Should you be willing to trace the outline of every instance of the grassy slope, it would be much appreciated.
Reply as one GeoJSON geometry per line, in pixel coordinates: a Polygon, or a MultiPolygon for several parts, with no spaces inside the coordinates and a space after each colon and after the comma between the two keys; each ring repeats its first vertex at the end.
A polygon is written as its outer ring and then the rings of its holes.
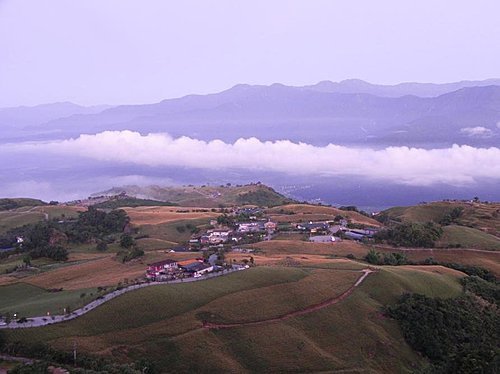
{"type": "Polygon", "coordinates": [[[500,203],[485,204],[481,203],[473,203],[473,204],[458,202],[435,202],[425,204],[407,207],[397,207],[391,208],[385,211],[391,218],[407,221],[416,222],[424,222],[431,221],[438,222],[455,207],[461,207],[464,209],[462,214],[458,220],[458,224],[472,227],[499,237],[500,235],[500,203]]]}
{"type": "Polygon", "coordinates": [[[379,312],[383,304],[395,301],[398,295],[407,291],[445,297],[458,295],[462,290],[455,275],[445,271],[440,274],[409,268],[386,268],[368,277],[364,284],[345,301],[300,317],[277,323],[220,330],[200,329],[199,312],[208,312],[227,320],[243,320],[262,315],[273,316],[291,308],[301,307],[329,295],[339,294],[353,278],[353,273],[346,271],[316,271],[301,269],[275,267],[271,268],[258,268],[203,282],[170,286],[153,287],[133,292],[112,301],[81,318],[67,323],[31,330],[9,331],[7,335],[10,340],[47,341],[61,348],[70,349],[75,339],[82,350],[113,355],[117,359],[148,357],[169,370],[206,372],[287,371],[368,370],[372,372],[408,372],[420,359],[405,343],[395,322],[384,318],[379,312]]]}
{"type": "Polygon", "coordinates": [[[23,207],[30,207],[44,205],[48,204],[38,199],[24,198],[0,198],[0,211],[3,210],[9,210],[18,208],[23,207]]]}
{"type": "Polygon", "coordinates": [[[472,248],[488,250],[500,250],[500,239],[492,235],[476,229],[464,226],[451,225],[443,227],[443,234],[438,243],[438,246],[442,246],[444,247],[459,244],[463,248],[472,248]]]}
{"type": "Polygon", "coordinates": [[[177,244],[188,241],[192,234],[186,227],[187,223],[197,227],[202,227],[209,223],[209,219],[193,219],[191,220],[181,220],[173,222],[154,225],[143,225],[139,227],[139,235],[149,235],[149,237],[166,241],[177,244]],[[184,228],[184,231],[178,231],[180,227],[184,228]]]}
{"type": "MultiPolygon", "coordinates": [[[[361,259],[366,255],[371,247],[351,241],[345,241],[337,243],[312,243],[289,240],[271,240],[250,245],[249,247],[255,248],[264,252],[259,255],[267,257],[280,256],[298,256],[299,258],[305,255],[327,255],[346,256],[352,253],[356,258],[361,259]]],[[[485,251],[481,252],[473,251],[468,251],[464,249],[418,249],[407,251],[392,247],[376,246],[377,251],[385,253],[398,252],[405,253],[410,260],[421,261],[431,257],[438,261],[447,262],[454,262],[466,265],[473,265],[483,267],[493,272],[496,276],[500,276],[500,253],[495,251],[485,251]]]]}
{"type": "Polygon", "coordinates": [[[68,306],[73,309],[84,305],[92,299],[91,293],[97,296],[97,290],[92,288],[73,291],[50,292],[38,287],[23,283],[18,283],[12,285],[0,286],[0,298],[2,302],[0,306],[0,315],[9,312],[12,316],[15,312],[20,317],[40,316],[50,312],[50,314],[62,314],[64,308],[68,306]],[[80,297],[84,292],[86,296],[80,297]]]}
{"type": "Polygon", "coordinates": [[[42,206],[24,207],[6,211],[0,211],[0,233],[5,232],[11,229],[25,225],[35,223],[44,220],[47,215],[49,219],[58,218],[77,218],[79,211],[85,210],[82,208],[67,206],[54,206],[44,205],[42,206]]]}
{"type": "Polygon", "coordinates": [[[346,217],[353,222],[377,227],[381,225],[379,222],[369,217],[367,217],[357,212],[341,210],[333,207],[322,206],[306,204],[289,204],[285,205],[279,206],[266,210],[266,213],[270,214],[273,218],[280,222],[302,222],[320,220],[332,220],[335,216],[340,215],[346,217]]]}
{"type": "Polygon", "coordinates": [[[114,200],[110,200],[105,202],[93,205],[94,207],[104,209],[115,209],[125,207],[130,207],[153,206],[172,206],[176,204],[154,200],[146,199],[142,199],[129,197],[127,198],[123,198],[114,200]]]}

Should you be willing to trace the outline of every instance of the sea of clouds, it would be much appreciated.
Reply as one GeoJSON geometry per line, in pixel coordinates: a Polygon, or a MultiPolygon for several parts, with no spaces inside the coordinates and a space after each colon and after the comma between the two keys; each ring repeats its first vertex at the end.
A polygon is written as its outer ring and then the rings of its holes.
{"type": "Polygon", "coordinates": [[[186,137],[174,138],[167,134],[157,133],[144,135],[131,131],[107,131],[96,134],[80,136],[72,139],[43,142],[22,143],[3,145],[4,151],[37,154],[48,154],[64,156],[77,156],[99,161],[134,164],[152,167],[159,166],[169,166],[218,170],[231,169],[285,173],[290,175],[317,176],[356,176],[415,186],[427,186],[439,183],[455,185],[464,185],[473,183],[480,179],[500,180],[500,147],[477,148],[466,145],[455,145],[449,148],[435,149],[423,149],[400,146],[377,149],[334,145],[318,146],[286,140],[276,141],[262,141],[256,138],[240,139],[233,143],[227,143],[220,140],[204,141],[186,137]]]}

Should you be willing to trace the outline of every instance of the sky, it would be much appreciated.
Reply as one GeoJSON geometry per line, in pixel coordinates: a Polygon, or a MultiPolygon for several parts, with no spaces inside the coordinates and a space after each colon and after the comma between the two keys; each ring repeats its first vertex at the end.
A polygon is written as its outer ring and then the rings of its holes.
{"type": "Polygon", "coordinates": [[[412,1],[388,0],[320,1],[266,0],[237,1],[231,0],[210,1],[50,0],[0,0],[0,107],[70,101],[84,105],[149,103],[193,93],[208,93],[220,91],[239,83],[305,85],[324,80],[338,81],[351,78],[363,79],[374,83],[391,84],[408,81],[425,82],[446,82],[500,77],[500,23],[498,19],[500,4],[499,0],[434,0],[412,1]]]}

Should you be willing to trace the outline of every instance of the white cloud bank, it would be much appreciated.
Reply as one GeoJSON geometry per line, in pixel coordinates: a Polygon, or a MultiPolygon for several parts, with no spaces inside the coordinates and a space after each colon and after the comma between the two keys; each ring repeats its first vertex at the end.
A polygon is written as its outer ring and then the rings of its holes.
{"type": "Polygon", "coordinates": [[[330,144],[322,147],[288,141],[263,142],[255,138],[241,139],[232,144],[217,140],[207,142],[186,137],[173,138],[166,134],[152,134],[144,135],[130,131],[107,131],[93,135],[82,135],[75,139],[42,143],[29,143],[10,145],[15,150],[26,152],[48,152],[66,155],[76,155],[96,160],[130,163],[151,166],[174,166],[221,170],[231,168],[280,172],[297,175],[324,176],[358,176],[404,184],[425,186],[440,183],[459,185],[472,183],[482,178],[500,179],[500,149],[496,147],[488,148],[478,148],[454,145],[450,148],[430,150],[404,147],[389,147],[384,149],[356,148],[330,144]]]}

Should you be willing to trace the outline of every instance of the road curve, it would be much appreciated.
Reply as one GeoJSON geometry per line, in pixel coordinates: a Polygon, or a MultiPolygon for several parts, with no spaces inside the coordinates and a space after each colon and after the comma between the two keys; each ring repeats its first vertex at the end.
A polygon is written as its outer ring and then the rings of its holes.
{"type": "Polygon", "coordinates": [[[0,325],[0,329],[7,329],[30,328],[46,326],[71,320],[81,316],[87,313],[108,301],[109,301],[125,293],[145,287],[163,285],[167,284],[186,283],[204,280],[225,275],[245,269],[234,269],[216,273],[209,273],[197,278],[188,278],[162,282],[155,282],[136,284],[128,286],[118,290],[113,291],[91,302],[83,307],[78,309],[67,315],[42,316],[38,317],[30,317],[27,322],[21,323],[17,323],[17,321],[13,321],[8,324],[0,325]]]}

